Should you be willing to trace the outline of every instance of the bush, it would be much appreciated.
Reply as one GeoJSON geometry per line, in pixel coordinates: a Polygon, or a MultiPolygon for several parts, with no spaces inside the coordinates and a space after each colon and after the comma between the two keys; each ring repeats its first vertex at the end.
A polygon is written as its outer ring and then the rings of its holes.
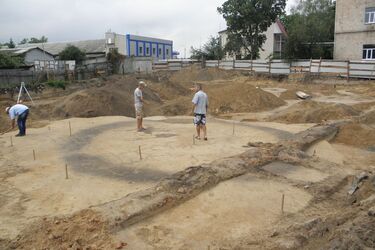
{"type": "Polygon", "coordinates": [[[84,51],[82,51],[77,47],[72,45],[68,45],[64,50],[59,53],[59,59],[62,60],[75,60],[79,65],[86,57],[86,55],[84,51]]]}
{"type": "Polygon", "coordinates": [[[0,68],[7,68],[9,69],[18,68],[23,65],[23,60],[21,57],[17,56],[12,56],[11,54],[7,53],[0,52],[0,68]]]}
{"type": "Polygon", "coordinates": [[[60,88],[64,90],[66,89],[66,86],[68,83],[62,80],[51,80],[47,82],[47,84],[49,87],[56,88],[60,88]]]}

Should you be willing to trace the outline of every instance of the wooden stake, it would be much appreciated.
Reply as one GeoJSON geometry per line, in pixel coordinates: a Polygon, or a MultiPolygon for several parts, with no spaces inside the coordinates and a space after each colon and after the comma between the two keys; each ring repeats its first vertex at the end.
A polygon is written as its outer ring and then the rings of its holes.
{"type": "Polygon", "coordinates": [[[10,137],[11,147],[13,147],[13,140],[11,135],[10,137]]]}
{"type": "Polygon", "coordinates": [[[285,196],[286,195],[282,194],[281,208],[281,212],[284,213],[284,202],[285,196]]]}
{"type": "Polygon", "coordinates": [[[33,156],[34,162],[36,160],[36,156],[34,148],[33,150],[33,156]]]}
{"type": "Polygon", "coordinates": [[[69,125],[70,137],[72,135],[71,128],[71,122],[69,120],[69,125]]]}
{"type": "Polygon", "coordinates": [[[139,155],[141,161],[142,159],[142,157],[141,146],[139,146],[139,155]]]}
{"type": "Polygon", "coordinates": [[[350,78],[350,61],[347,61],[347,82],[349,82],[350,78]]]}
{"type": "Polygon", "coordinates": [[[69,178],[68,173],[68,167],[66,163],[65,165],[66,179],[68,179],[69,178]]]}
{"type": "Polygon", "coordinates": [[[235,122],[233,120],[233,128],[232,135],[236,134],[235,133],[235,122]]]}
{"type": "Polygon", "coordinates": [[[195,135],[193,133],[193,145],[195,145],[195,135]]]}

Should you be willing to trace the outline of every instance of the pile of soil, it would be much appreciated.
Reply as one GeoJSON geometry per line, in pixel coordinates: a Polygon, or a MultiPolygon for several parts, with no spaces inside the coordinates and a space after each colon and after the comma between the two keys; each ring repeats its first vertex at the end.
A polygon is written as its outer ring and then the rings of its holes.
{"type": "Polygon", "coordinates": [[[205,81],[220,80],[224,80],[232,78],[241,74],[240,72],[233,71],[229,70],[225,70],[216,68],[207,68],[201,69],[200,66],[195,66],[187,68],[186,68],[176,72],[170,76],[170,81],[175,82],[186,82],[205,81]]]}
{"type": "MultiPolygon", "coordinates": [[[[207,94],[209,99],[209,113],[215,115],[220,115],[230,113],[255,112],[273,109],[286,104],[284,101],[272,94],[255,87],[249,84],[236,82],[238,83],[224,84],[206,84],[202,87],[207,94]]],[[[191,99],[193,98],[194,92],[185,87],[181,87],[181,85],[175,85],[172,83],[173,86],[179,86],[183,89],[177,97],[172,100],[167,100],[161,107],[159,112],[163,115],[187,115],[191,113],[192,109],[191,99]]],[[[168,88],[172,91],[173,91],[173,88],[168,88]]]]}
{"type": "MultiPolygon", "coordinates": [[[[32,111],[39,117],[43,117],[44,119],[51,118],[86,117],[109,116],[123,115],[126,116],[134,117],[135,113],[134,108],[134,99],[133,94],[138,85],[138,79],[132,77],[112,76],[103,86],[97,87],[93,87],[75,92],[56,102],[49,103],[36,106],[32,111]]],[[[161,101],[160,97],[150,89],[145,88],[143,92],[146,105],[146,113],[147,111],[147,107],[153,107],[156,105],[160,105],[161,101]]]]}
{"type": "Polygon", "coordinates": [[[375,123],[375,110],[368,112],[366,112],[361,118],[361,122],[365,124],[374,125],[375,123]]]}
{"type": "Polygon", "coordinates": [[[375,102],[364,102],[362,103],[354,104],[352,107],[355,109],[359,111],[364,111],[368,110],[375,109],[375,102]]]}
{"type": "Polygon", "coordinates": [[[222,114],[236,112],[236,113],[245,112],[255,112],[268,110],[276,108],[286,104],[284,101],[274,95],[259,88],[257,88],[249,84],[236,82],[226,85],[221,84],[211,85],[207,85],[206,91],[209,97],[209,109],[212,114],[222,114]]]}
{"type": "Polygon", "coordinates": [[[326,103],[321,103],[310,100],[308,100],[293,105],[289,108],[283,111],[278,114],[271,116],[267,121],[274,121],[286,123],[319,123],[328,120],[334,120],[346,118],[352,116],[356,116],[361,113],[350,106],[344,104],[326,103]]]}
{"type": "Polygon", "coordinates": [[[375,129],[369,126],[363,124],[355,123],[352,123],[341,126],[334,140],[334,142],[358,147],[363,148],[369,148],[367,147],[375,146],[375,129]]]}
{"type": "Polygon", "coordinates": [[[62,218],[57,217],[53,218],[46,218],[34,222],[28,227],[14,240],[8,240],[0,239],[0,248],[3,249],[94,249],[113,249],[116,247],[110,235],[107,223],[99,216],[91,210],[84,210],[70,217],[62,218]]]}

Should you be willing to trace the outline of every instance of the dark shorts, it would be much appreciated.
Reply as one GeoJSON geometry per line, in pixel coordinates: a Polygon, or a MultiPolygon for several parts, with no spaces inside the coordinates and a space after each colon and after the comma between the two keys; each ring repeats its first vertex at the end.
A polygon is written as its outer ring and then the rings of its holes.
{"type": "Polygon", "coordinates": [[[206,115],[204,114],[194,114],[194,118],[193,123],[196,125],[206,125],[206,115]]]}

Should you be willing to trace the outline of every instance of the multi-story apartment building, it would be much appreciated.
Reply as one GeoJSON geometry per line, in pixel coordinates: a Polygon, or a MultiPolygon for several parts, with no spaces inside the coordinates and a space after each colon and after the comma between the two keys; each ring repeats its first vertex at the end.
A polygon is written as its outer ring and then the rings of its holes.
{"type": "Polygon", "coordinates": [[[336,7],[335,30],[335,39],[334,58],[341,60],[375,60],[375,0],[336,0],[336,7]]]}

